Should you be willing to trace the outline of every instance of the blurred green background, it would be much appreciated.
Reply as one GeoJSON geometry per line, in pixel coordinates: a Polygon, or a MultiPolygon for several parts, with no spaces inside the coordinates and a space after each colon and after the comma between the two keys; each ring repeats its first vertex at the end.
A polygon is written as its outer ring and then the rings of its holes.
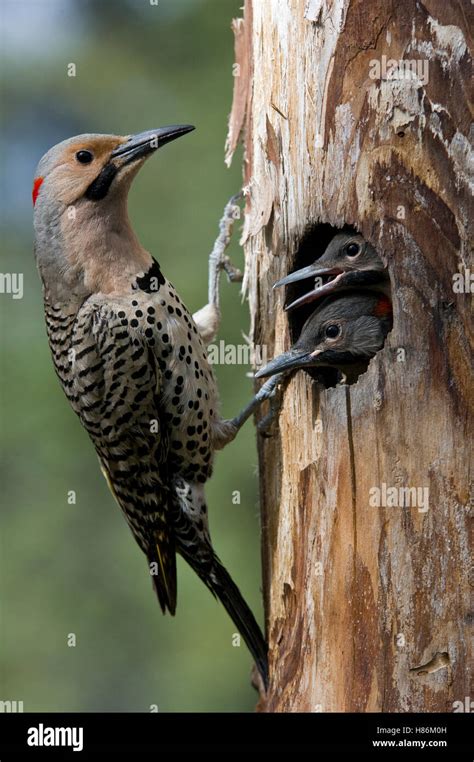
{"type": "MultiPolygon", "coordinates": [[[[233,38],[230,29],[231,18],[239,15],[240,0],[182,0],[90,2],[83,0],[2,0],[2,272],[24,273],[24,295],[21,301],[2,293],[2,396],[1,405],[3,452],[0,588],[2,606],[0,699],[24,701],[24,711],[147,711],[154,704],[162,711],[252,711],[257,696],[249,684],[251,659],[244,645],[232,647],[233,623],[196,577],[180,559],[177,617],[163,617],[151,588],[146,564],[102,478],[92,445],[62,393],[52,368],[43,322],[41,289],[33,258],[31,188],[36,162],[52,144],[80,132],[132,133],[171,123],[192,122],[197,131],[164,149],[143,168],[130,195],[130,216],[143,244],[156,258],[191,310],[201,307],[207,300],[207,261],[224,203],[241,185],[240,156],[229,171],[223,163],[223,150],[232,93],[233,38]],[[77,491],[76,505],[67,504],[68,490],[77,491]],[[67,77],[67,64],[76,64],[77,77],[67,77]],[[68,633],[76,634],[76,647],[67,647],[68,633]]],[[[236,441],[217,457],[215,472],[207,490],[214,547],[262,622],[255,433],[249,422],[236,441]],[[240,506],[231,502],[234,489],[241,492],[240,506]]],[[[216,366],[224,415],[234,415],[252,394],[246,366],[216,366]]],[[[248,329],[248,308],[240,302],[239,288],[222,280],[223,319],[219,339],[243,344],[242,332],[248,329]]],[[[237,264],[242,264],[237,231],[230,252],[237,264]]]]}

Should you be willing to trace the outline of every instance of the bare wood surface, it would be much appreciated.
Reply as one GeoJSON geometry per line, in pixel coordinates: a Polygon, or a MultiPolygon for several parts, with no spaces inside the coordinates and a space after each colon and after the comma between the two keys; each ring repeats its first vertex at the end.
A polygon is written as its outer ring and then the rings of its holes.
{"type": "Polygon", "coordinates": [[[246,0],[242,20],[235,22],[237,64],[227,152],[229,162],[240,135],[244,143],[245,220],[242,238],[246,256],[245,288],[249,299],[254,343],[268,346],[270,356],[288,348],[290,340],[282,290],[272,291],[272,284],[291,269],[296,249],[308,224],[353,225],[376,247],[390,267],[395,327],[366,373],[353,386],[322,389],[304,372],[295,374],[286,388],[279,429],[272,438],[259,440],[263,540],[264,590],[272,670],[269,694],[259,702],[260,711],[453,711],[453,703],[469,695],[469,653],[473,575],[469,543],[469,439],[472,434],[472,399],[470,339],[470,294],[453,291],[453,274],[469,269],[468,224],[470,219],[469,146],[470,114],[467,103],[470,73],[468,3],[327,0],[246,0]],[[429,489],[428,511],[415,507],[371,507],[371,489],[387,487],[429,489]],[[427,74],[404,80],[373,74],[383,59],[427,60],[427,74]]]}

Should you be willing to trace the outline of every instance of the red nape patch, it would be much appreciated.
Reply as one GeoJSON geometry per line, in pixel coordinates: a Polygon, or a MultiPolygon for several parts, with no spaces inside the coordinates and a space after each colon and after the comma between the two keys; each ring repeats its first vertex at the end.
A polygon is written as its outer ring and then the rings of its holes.
{"type": "Polygon", "coordinates": [[[42,177],[36,177],[33,184],[32,195],[33,205],[35,205],[41,185],[43,182],[44,178],[42,177]]]}
{"type": "Polygon", "coordinates": [[[386,317],[392,315],[392,305],[390,300],[387,296],[383,295],[378,300],[374,310],[374,314],[378,317],[386,317]]]}

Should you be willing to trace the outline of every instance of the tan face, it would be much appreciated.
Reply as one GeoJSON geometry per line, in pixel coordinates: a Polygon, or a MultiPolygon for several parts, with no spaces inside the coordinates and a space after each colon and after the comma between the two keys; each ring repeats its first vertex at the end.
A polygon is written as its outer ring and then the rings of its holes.
{"type": "Polygon", "coordinates": [[[54,188],[54,201],[67,205],[71,205],[84,195],[89,187],[110,161],[112,151],[118,146],[127,142],[128,137],[103,135],[84,140],[80,138],[57,147],[58,149],[48,162],[45,173],[35,178],[33,188],[37,190],[37,197],[41,192],[43,182],[47,179],[49,188],[54,188]]]}

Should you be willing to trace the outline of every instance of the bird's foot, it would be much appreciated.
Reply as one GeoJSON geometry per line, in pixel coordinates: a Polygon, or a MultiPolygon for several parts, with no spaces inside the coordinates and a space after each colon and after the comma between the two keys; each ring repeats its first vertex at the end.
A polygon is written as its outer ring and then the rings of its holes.
{"type": "Polygon", "coordinates": [[[268,438],[272,437],[275,433],[278,427],[279,414],[281,410],[283,399],[283,391],[281,383],[280,385],[276,385],[269,397],[270,403],[269,411],[262,417],[257,426],[257,430],[263,437],[268,438]]]}
{"type": "Polygon", "coordinates": [[[242,191],[232,197],[226,205],[221,219],[219,223],[219,234],[215,242],[209,258],[208,304],[193,314],[194,321],[205,344],[209,345],[215,338],[218,332],[221,318],[219,286],[220,274],[224,270],[229,282],[240,282],[244,279],[242,272],[232,264],[229,256],[225,254],[230,242],[234,223],[236,219],[240,219],[241,213],[240,207],[237,202],[242,198],[242,191]]]}
{"type": "Polygon", "coordinates": [[[225,255],[222,260],[221,267],[225,272],[227,276],[229,282],[233,283],[236,282],[242,282],[243,278],[243,274],[241,270],[234,266],[231,261],[229,256],[225,255]]]}
{"type": "Polygon", "coordinates": [[[272,417],[276,417],[281,405],[281,398],[278,403],[279,392],[278,388],[285,374],[281,373],[273,376],[265,382],[245,408],[239,414],[229,421],[235,430],[233,438],[248,419],[260,406],[265,400],[271,400],[271,412],[273,407],[273,412],[272,417]]]}
{"type": "Polygon", "coordinates": [[[222,270],[225,271],[230,282],[238,282],[242,280],[242,272],[231,263],[230,259],[225,253],[230,243],[233,227],[236,220],[240,219],[241,215],[241,210],[238,202],[242,197],[242,191],[232,197],[225,206],[222,218],[219,223],[219,234],[215,242],[209,258],[209,293],[208,300],[210,304],[214,304],[219,308],[219,276],[222,270]]]}

